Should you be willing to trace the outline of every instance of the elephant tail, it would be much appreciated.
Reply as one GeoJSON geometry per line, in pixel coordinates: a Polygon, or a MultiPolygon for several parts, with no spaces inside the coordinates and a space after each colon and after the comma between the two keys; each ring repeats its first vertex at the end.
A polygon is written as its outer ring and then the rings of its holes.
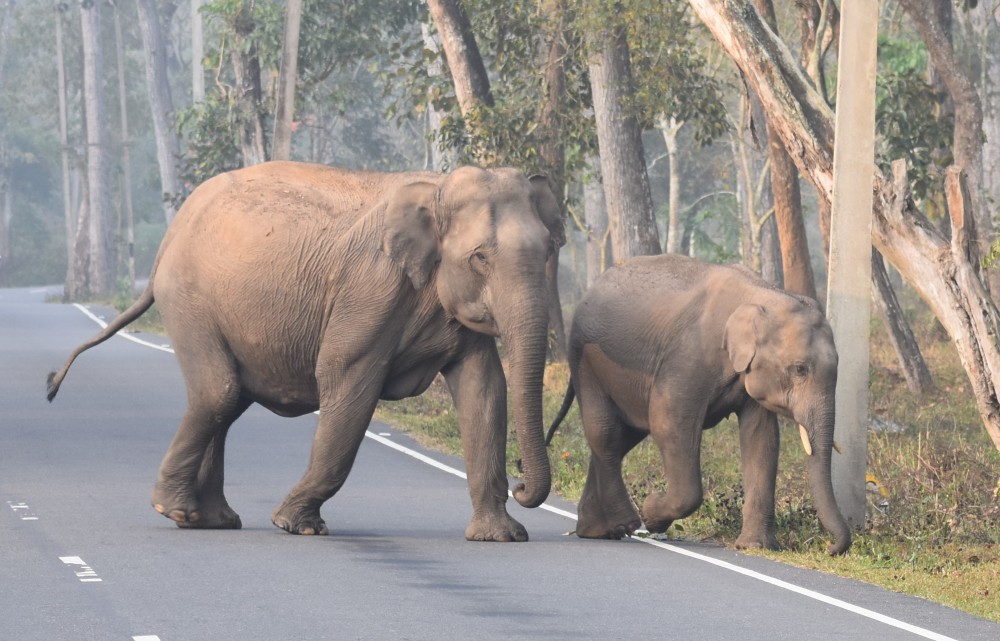
{"type": "Polygon", "coordinates": [[[545,437],[545,447],[549,446],[559,426],[569,411],[575,398],[575,391],[571,380],[567,388],[562,405],[556,417],[553,421],[548,430],[545,437]]]}
{"type": "Polygon", "coordinates": [[[152,277],[146,288],[137,300],[127,309],[110,322],[96,335],[76,348],[59,371],[50,373],[47,378],[47,398],[50,403],[55,397],[64,378],[75,359],[83,352],[103,342],[135,320],[151,307],[154,301],[152,277]]]}

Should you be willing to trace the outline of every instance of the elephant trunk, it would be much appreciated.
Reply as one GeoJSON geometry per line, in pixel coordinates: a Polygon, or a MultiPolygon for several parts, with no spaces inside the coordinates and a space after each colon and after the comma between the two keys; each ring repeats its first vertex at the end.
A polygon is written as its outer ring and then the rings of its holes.
{"type": "MultiPolygon", "coordinates": [[[[547,347],[547,311],[544,305],[535,305],[538,309],[524,309],[524,304],[509,308],[498,324],[508,358],[509,392],[512,401],[515,432],[520,449],[524,480],[513,489],[513,497],[524,507],[537,507],[547,498],[551,484],[551,475],[547,452],[544,444],[542,418],[542,397],[545,362],[547,347]]],[[[544,300],[544,295],[540,294],[535,300],[544,300]]]]}
{"type": "Polygon", "coordinates": [[[834,420],[832,412],[827,412],[827,416],[817,421],[810,421],[808,437],[812,447],[812,454],[808,456],[808,467],[813,501],[820,521],[826,530],[832,535],[834,540],[826,549],[830,555],[839,555],[845,553],[851,545],[851,534],[850,527],[838,508],[834,494],[831,473],[831,459],[833,447],[834,420]]]}

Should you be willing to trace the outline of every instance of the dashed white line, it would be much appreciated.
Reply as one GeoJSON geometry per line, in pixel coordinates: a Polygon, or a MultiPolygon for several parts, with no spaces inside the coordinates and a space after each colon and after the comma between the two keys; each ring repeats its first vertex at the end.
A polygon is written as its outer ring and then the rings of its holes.
{"type": "Polygon", "coordinates": [[[59,558],[64,564],[69,565],[79,566],[79,570],[74,573],[80,581],[90,583],[103,581],[92,568],[88,565],[78,556],[65,556],[59,558]]]}
{"type": "MultiPolygon", "coordinates": [[[[957,641],[952,638],[832,597],[733,564],[672,545],[656,539],[636,537],[632,539],[665,550],[714,565],[827,604],[911,633],[918,636],[935,641],[957,641]]],[[[468,476],[463,472],[433,459],[421,453],[396,443],[379,433],[367,431],[365,436],[369,438],[440,470],[466,480],[468,476]]],[[[174,353],[168,346],[156,345],[130,335],[119,332],[122,337],[142,345],[163,351],[174,353]]],[[[539,508],[575,521],[578,517],[574,513],[543,503],[539,508]]],[[[99,325],[104,328],[107,324],[80,304],[73,304],[81,311],[99,325]]],[[[159,641],[157,637],[133,637],[134,641],[159,641]]]]}
{"type": "Polygon", "coordinates": [[[7,501],[7,504],[22,521],[35,521],[39,520],[37,516],[34,515],[27,503],[16,501],[7,501]]]}
{"type": "Polygon", "coordinates": [[[133,641],[161,641],[157,635],[142,635],[140,636],[132,636],[133,641]]]}

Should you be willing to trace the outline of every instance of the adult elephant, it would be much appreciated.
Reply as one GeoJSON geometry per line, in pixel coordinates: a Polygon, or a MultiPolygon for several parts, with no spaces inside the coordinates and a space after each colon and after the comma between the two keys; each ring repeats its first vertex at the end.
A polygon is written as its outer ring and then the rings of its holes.
{"type": "Polygon", "coordinates": [[[505,448],[507,424],[507,385],[494,337],[502,338],[508,358],[515,425],[524,463],[524,481],[512,491],[518,503],[531,508],[544,502],[550,487],[550,473],[543,441],[541,393],[547,341],[546,257],[565,239],[557,204],[545,177],[527,178],[514,169],[461,168],[450,174],[356,172],[303,163],[272,162],[219,175],[198,187],[185,202],[162,242],[149,283],[139,299],[91,340],[77,347],[61,370],[49,376],[48,399],[52,400],[75,357],[110,337],[157,302],[187,384],[188,408],[161,466],[152,496],[154,508],[185,528],[240,528],[241,522],[223,494],[224,443],[231,424],[254,402],[284,417],[320,411],[308,470],[272,515],[274,524],[294,534],[327,534],[319,507],[339,490],[348,475],[378,400],[418,396],[442,372],[457,408],[474,512],[465,534],[469,540],[525,541],[527,531],[506,512],[505,448]]]}
{"type": "Polygon", "coordinates": [[[745,268],[711,265],[678,254],[638,258],[606,272],[581,301],[574,316],[570,339],[571,384],[561,411],[547,435],[548,442],[576,396],[579,401],[585,433],[592,452],[587,479],[579,505],[578,536],[596,538],[619,538],[642,525],[622,480],[621,463],[626,453],[650,434],[661,452],[667,481],[667,492],[648,495],[642,507],[642,519],[650,532],[661,532],[699,507],[703,499],[700,463],[701,433],[735,412],[738,418],[745,494],[742,529],[735,546],[777,548],[774,511],[779,439],[777,414],[798,422],[807,454],[813,500],[821,522],[834,538],[828,549],[831,554],[841,554],[850,547],[851,533],[835,502],[831,480],[837,357],[831,329],[815,301],[778,290],[745,268]]]}

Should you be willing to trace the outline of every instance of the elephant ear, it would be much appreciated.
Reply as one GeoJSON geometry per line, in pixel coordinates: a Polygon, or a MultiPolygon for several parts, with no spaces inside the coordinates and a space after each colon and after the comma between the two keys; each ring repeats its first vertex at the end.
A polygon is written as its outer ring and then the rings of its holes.
{"type": "Polygon", "coordinates": [[[541,220],[548,230],[552,244],[554,249],[563,246],[566,242],[566,238],[562,213],[550,181],[546,175],[534,175],[529,178],[531,186],[531,200],[541,220]]]}
{"type": "Polygon", "coordinates": [[[383,252],[406,272],[415,289],[419,290],[425,286],[435,265],[440,261],[439,244],[436,221],[433,214],[437,193],[437,185],[427,182],[417,182],[402,186],[393,192],[389,199],[385,210],[382,243],[383,252]]]}
{"type": "Polygon", "coordinates": [[[742,304],[728,318],[725,328],[723,342],[723,347],[728,353],[731,362],[736,372],[747,372],[756,353],[758,341],[757,323],[764,312],[763,308],[755,304],[742,304]]]}

